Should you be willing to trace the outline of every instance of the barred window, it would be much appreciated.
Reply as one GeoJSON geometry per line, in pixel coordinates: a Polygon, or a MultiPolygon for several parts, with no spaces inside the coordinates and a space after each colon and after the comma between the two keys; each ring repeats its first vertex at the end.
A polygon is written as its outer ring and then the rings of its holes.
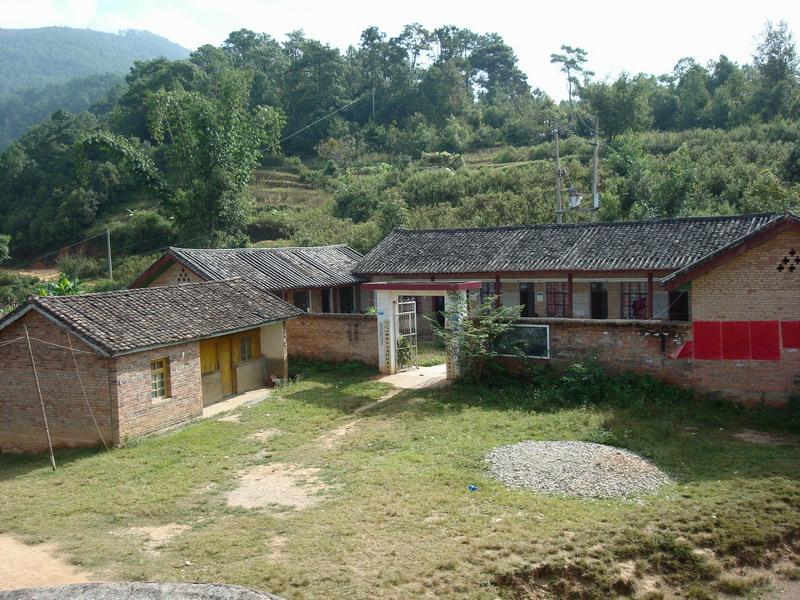
{"type": "Polygon", "coordinates": [[[496,286],[495,282],[482,282],[480,292],[480,302],[483,303],[487,298],[491,298],[496,296],[496,286]]]}
{"type": "Polygon", "coordinates": [[[165,357],[151,362],[151,398],[156,399],[165,398],[170,396],[170,367],[169,358],[165,357]]]}
{"type": "Polygon", "coordinates": [[[621,285],[621,316],[625,319],[647,319],[647,283],[643,282],[623,282],[621,285]]]}
{"type": "Polygon", "coordinates": [[[548,317],[566,317],[568,305],[568,284],[565,282],[546,282],[546,308],[548,317]]]}

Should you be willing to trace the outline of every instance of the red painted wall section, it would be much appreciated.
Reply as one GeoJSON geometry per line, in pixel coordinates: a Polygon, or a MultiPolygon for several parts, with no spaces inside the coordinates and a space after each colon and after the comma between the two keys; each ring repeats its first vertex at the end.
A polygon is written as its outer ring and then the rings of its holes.
{"type": "Polygon", "coordinates": [[[700,360],[754,360],[781,361],[781,331],[788,332],[788,336],[784,335],[783,348],[800,348],[800,322],[788,321],[783,324],[779,321],[764,320],[760,321],[693,321],[693,358],[700,360]]]}
{"type": "Polygon", "coordinates": [[[722,331],[721,322],[717,321],[694,321],[692,325],[693,329],[693,338],[694,358],[702,360],[718,360],[723,358],[722,350],[723,346],[722,341],[722,331]]]}
{"type": "Polygon", "coordinates": [[[789,349],[800,349],[800,321],[781,321],[781,330],[783,345],[784,348],[789,349]]]}
{"type": "Polygon", "coordinates": [[[725,360],[734,360],[749,359],[751,356],[750,333],[750,324],[746,321],[721,322],[722,344],[722,358],[725,360]]]}
{"type": "Polygon", "coordinates": [[[776,361],[780,360],[780,336],[779,321],[751,321],[750,326],[751,348],[751,358],[754,360],[765,360],[776,361]]]}

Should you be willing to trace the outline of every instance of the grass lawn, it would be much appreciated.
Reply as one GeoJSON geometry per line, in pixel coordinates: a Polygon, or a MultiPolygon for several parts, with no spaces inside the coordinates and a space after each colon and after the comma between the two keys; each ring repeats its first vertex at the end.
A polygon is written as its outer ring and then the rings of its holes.
{"type": "Polygon", "coordinates": [[[446,353],[444,347],[441,343],[434,341],[419,341],[417,351],[417,364],[420,366],[433,366],[445,363],[446,361],[446,353]]]}
{"type": "Polygon", "coordinates": [[[462,384],[448,390],[408,391],[363,412],[351,433],[329,448],[314,441],[353,418],[353,411],[383,395],[387,389],[360,366],[307,366],[304,376],[255,407],[243,410],[241,422],[203,421],[165,435],[143,439],[114,452],[59,451],[57,472],[50,472],[45,457],[0,457],[0,532],[10,532],[29,542],[56,541],[73,562],[105,579],[212,581],[234,583],[270,591],[291,598],[596,598],[627,596],[658,598],[679,591],[684,597],[707,598],[723,593],[754,593],[766,568],[781,569],[789,577],[800,574],[794,558],[800,532],[800,448],[781,423],[782,417],[768,411],[747,412],[708,401],[701,402],[646,380],[626,378],[565,381],[549,376],[530,386],[478,387],[462,384]],[[582,500],[509,490],[488,477],[482,458],[490,448],[527,439],[567,439],[610,443],[641,453],[670,474],[677,481],[655,495],[625,500],[582,500]],[[327,488],[322,501],[303,510],[231,508],[224,500],[240,469],[266,461],[318,468],[327,488]],[[128,529],[176,523],[190,526],[154,552],[128,529]],[[785,445],[756,445],[730,436],[745,427],[785,436],[785,445]],[[247,436],[266,428],[283,432],[263,443],[247,436]]]}

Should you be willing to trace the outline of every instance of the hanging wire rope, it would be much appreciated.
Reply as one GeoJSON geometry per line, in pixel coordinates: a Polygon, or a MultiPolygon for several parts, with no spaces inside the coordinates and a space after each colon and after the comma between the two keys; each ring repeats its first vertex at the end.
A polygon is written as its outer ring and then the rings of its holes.
{"type": "Polygon", "coordinates": [[[74,349],[72,344],[70,331],[67,331],[67,336],[73,362],[83,395],[92,420],[103,444],[107,452],[111,450],[105,440],[101,430],[98,424],[86,392],[79,369],[74,349]]]}
{"type": "MultiPolygon", "coordinates": [[[[72,348],[70,347],[40,339],[30,335],[30,339],[46,345],[48,345],[66,350],[72,350],[72,348]]],[[[77,349],[73,351],[86,354],[95,354],[95,353],[77,349]]]]}
{"type": "Polygon", "coordinates": [[[25,337],[21,336],[20,337],[0,342],[0,347],[1,347],[15,343],[20,341],[24,339],[24,338],[25,337]]]}

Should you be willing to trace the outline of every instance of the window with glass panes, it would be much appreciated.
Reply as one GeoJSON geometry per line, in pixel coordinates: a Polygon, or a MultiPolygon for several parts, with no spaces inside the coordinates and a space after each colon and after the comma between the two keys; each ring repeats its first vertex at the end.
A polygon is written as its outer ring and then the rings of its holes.
{"type": "Polygon", "coordinates": [[[568,305],[568,284],[565,282],[546,282],[546,308],[548,317],[566,317],[568,305]]]}
{"type": "Polygon", "coordinates": [[[154,399],[169,397],[170,393],[169,358],[165,357],[151,362],[151,398],[154,399]]]}
{"type": "Polygon", "coordinates": [[[246,335],[239,338],[239,358],[240,362],[252,360],[253,356],[253,339],[251,335],[246,335]]]}
{"type": "Polygon", "coordinates": [[[621,285],[621,316],[625,319],[647,319],[647,282],[623,282],[621,285]]]}

